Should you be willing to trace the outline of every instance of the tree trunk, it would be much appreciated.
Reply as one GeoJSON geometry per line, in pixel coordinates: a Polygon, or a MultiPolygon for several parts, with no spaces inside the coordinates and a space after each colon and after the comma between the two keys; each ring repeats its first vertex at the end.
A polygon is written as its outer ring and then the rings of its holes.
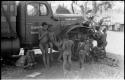
{"type": "Polygon", "coordinates": [[[74,12],[74,8],[73,7],[74,1],[72,1],[71,7],[72,9],[73,14],[74,12]]]}
{"type": "Polygon", "coordinates": [[[92,2],[93,8],[93,14],[94,16],[97,12],[97,6],[96,1],[94,1],[92,2]]]}
{"type": "Polygon", "coordinates": [[[85,2],[85,6],[83,8],[83,15],[85,20],[88,20],[86,15],[87,9],[87,3],[89,2],[85,2]]]}

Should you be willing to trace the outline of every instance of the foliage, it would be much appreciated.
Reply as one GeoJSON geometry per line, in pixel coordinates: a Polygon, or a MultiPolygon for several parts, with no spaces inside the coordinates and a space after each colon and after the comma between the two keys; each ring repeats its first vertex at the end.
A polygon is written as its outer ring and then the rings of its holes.
{"type": "MultiPolygon", "coordinates": [[[[84,8],[88,8],[86,7],[87,5],[87,1],[84,6],[85,7],[80,7],[84,9],[84,11],[83,9],[84,13],[83,11],[84,14],[83,14],[86,20],[92,22],[93,22],[99,26],[101,26],[103,24],[104,20],[105,19],[107,18],[103,17],[101,17],[103,18],[99,20],[101,21],[95,22],[95,18],[96,19],[98,14],[96,13],[101,12],[102,14],[102,10],[107,11],[107,10],[112,8],[112,2],[108,1],[105,1],[99,4],[98,5],[96,1],[93,1],[92,3],[93,9],[92,10],[88,10],[84,8]],[[92,15],[87,17],[88,14],[90,14],[92,15]],[[90,19],[89,17],[94,17],[90,19]]],[[[94,26],[95,26],[95,25],[94,24],[94,26]]]]}
{"type": "Polygon", "coordinates": [[[60,5],[59,5],[57,9],[56,8],[56,13],[59,14],[70,14],[70,11],[64,7],[60,5]]]}

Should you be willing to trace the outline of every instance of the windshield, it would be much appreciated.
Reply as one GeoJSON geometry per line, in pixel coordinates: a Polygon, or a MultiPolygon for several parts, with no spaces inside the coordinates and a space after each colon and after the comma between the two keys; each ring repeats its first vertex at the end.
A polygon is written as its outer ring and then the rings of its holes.
{"type": "Polygon", "coordinates": [[[79,6],[73,5],[73,9],[72,6],[68,6],[56,5],[51,5],[52,10],[54,14],[82,14],[81,8],[79,6]]]}

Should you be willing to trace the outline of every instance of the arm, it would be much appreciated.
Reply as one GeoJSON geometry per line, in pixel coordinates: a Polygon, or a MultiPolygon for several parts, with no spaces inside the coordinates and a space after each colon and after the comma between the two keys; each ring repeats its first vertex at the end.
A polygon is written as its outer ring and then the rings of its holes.
{"type": "Polygon", "coordinates": [[[74,45],[75,47],[74,42],[72,42],[72,48],[71,48],[73,55],[74,53],[74,45]]]}
{"type": "Polygon", "coordinates": [[[41,34],[39,34],[38,38],[40,41],[41,38],[41,34]]]}
{"type": "Polygon", "coordinates": [[[40,32],[39,36],[39,40],[43,38],[47,33],[47,31],[45,31],[42,35],[40,32]]]}
{"type": "Polygon", "coordinates": [[[40,40],[41,39],[42,29],[39,30],[38,39],[40,40]]]}
{"type": "Polygon", "coordinates": [[[66,49],[65,48],[65,42],[63,42],[62,45],[62,50],[66,49]]]}
{"type": "Polygon", "coordinates": [[[80,43],[79,41],[77,51],[79,51],[80,47],[80,43]]]}
{"type": "Polygon", "coordinates": [[[41,35],[40,30],[38,30],[39,34],[38,35],[38,39],[40,39],[41,35]]]}

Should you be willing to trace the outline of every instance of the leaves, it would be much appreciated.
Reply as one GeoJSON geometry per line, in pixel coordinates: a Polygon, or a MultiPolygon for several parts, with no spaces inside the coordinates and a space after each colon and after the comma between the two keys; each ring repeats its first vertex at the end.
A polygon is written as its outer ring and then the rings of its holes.
{"type": "Polygon", "coordinates": [[[70,11],[66,8],[60,5],[59,5],[57,9],[56,8],[56,13],[59,14],[70,14],[70,11]]]}

